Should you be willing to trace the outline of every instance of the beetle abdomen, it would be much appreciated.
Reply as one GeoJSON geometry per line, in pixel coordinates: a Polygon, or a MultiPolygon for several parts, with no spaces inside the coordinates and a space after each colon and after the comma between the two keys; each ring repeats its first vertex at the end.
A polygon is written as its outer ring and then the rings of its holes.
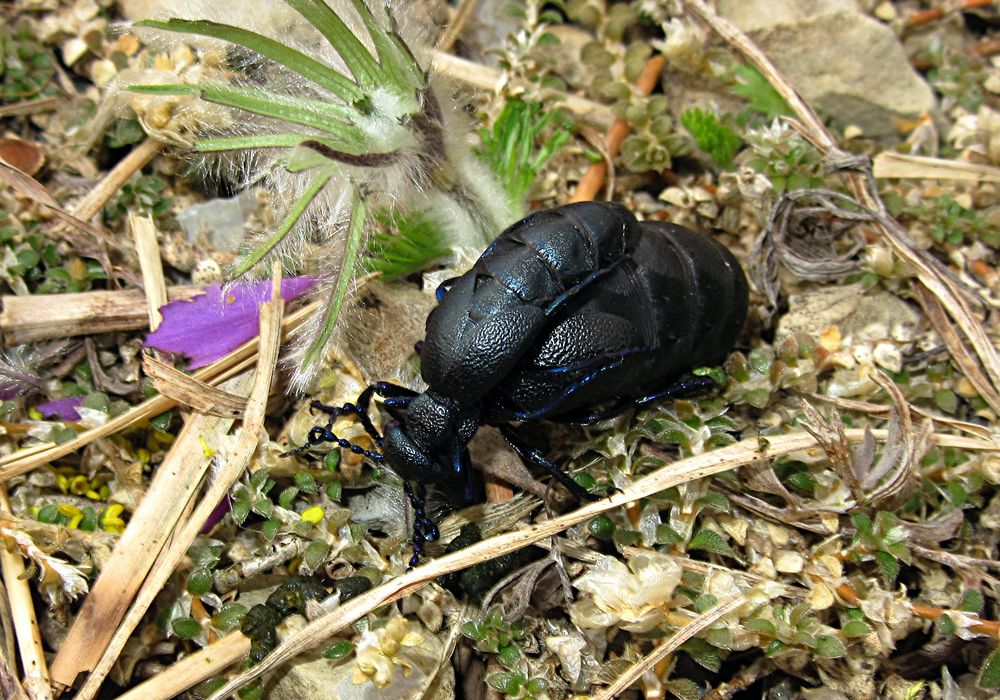
{"type": "Polygon", "coordinates": [[[525,413],[543,412],[550,417],[619,398],[640,397],[662,388],[693,367],[718,361],[730,350],[746,318],[748,299],[747,279],[732,254],[715,240],[673,224],[653,223],[643,225],[642,234],[633,255],[598,284],[580,293],[538,338],[535,345],[497,389],[504,399],[498,402],[525,413]]]}
{"type": "Polygon", "coordinates": [[[508,228],[490,245],[471,270],[456,281],[428,318],[425,342],[421,358],[423,379],[439,393],[465,406],[478,401],[506,378],[532,349],[551,323],[546,313],[551,304],[590,276],[620,261],[630,259],[641,233],[640,225],[627,209],[610,203],[588,202],[537,212],[508,228]]]}

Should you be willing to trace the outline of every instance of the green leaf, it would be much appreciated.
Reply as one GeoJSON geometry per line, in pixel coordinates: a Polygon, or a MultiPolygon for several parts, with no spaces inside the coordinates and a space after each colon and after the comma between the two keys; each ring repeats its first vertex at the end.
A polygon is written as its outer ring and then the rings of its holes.
{"type": "Polygon", "coordinates": [[[328,647],[323,653],[324,658],[332,660],[337,660],[345,657],[354,651],[354,646],[352,642],[348,640],[339,640],[328,647]]]}
{"type": "Polygon", "coordinates": [[[235,277],[241,276],[252,269],[277,247],[284,239],[302,216],[309,205],[331,178],[333,173],[331,169],[316,175],[311,185],[293,204],[277,229],[259,246],[246,255],[234,269],[231,274],[235,277]]]}
{"type": "Polygon", "coordinates": [[[764,115],[768,121],[772,121],[780,116],[793,116],[793,112],[784,99],[771,85],[761,73],[753,67],[744,65],[736,69],[737,82],[731,89],[732,93],[748,100],[748,105],[751,109],[764,115]]]}
{"type": "Polygon", "coordinates": [[[287,45],[251,31],[237,27],[205,20],[195,20],[171,19],[167,21],[147,20],[138,22],[135,26],[155,28],[168,31],[200,35],[219,39],[248,48],[274,61],[333,93],[350,105],[365,96],[357,85],[331,67],[295,50],[287,45]]]}
{"type": "Polygon", "coordinates": [[[676,678],[666,681],[664,684],[668,692],[680,700],[698,700],[703,696],[702,688],[692,680],[685,678],[676,678]]]}
{"type": "Polygon", "coordinates": [[[709,155],[716,166],[722,169],[731,169],[733,165],[733,158],[743,143],[739,135],[724,124],[714,113],[696,108],[692,108],[685,111],[681,117],[681,123],[692,136],[700,149],[709,155]]]}
{"type": "Polygon", "coordinates": [[[386,209],[380,209],[372,215],[378,227],[370,237],[366,254],[366,268],[383,274],[384,279],[396,279],[425,269],[433,263],[450,257],[452,253],[441,225],[434,221],[424,212],[409,213],[405,215],[386,209]]]}
{"type": "Polygon", "coordinates": [[[841,658],[847,655],[847,649],[843,642],[836,636],[829,635],[825,636],[821,636],[816,639],[815,653],[824,658],[841,658]]]}
{"type": "Polygon", "coordinates": [[[309,544],[303,554],[303,562],[312,570],[317,569],[323,562],[330,553],[330,547],[325,542],[315,541],[309,544]]]}
{"type": "Polygon", "coordinates": [[[213,625],[221,631],[228,632],[238,628],[243,618],[246,614],[247,608],[242,604],[230,602],[225,604],[213,618],[213,625]]]}
{"type": "Polygon", "coordinates": [[[285,0],[285,2],[301,15],[321,33],[339,54],[359,85],[370,90],[382,86],[384,81],[380,67],[368,50],[343,21],[323,0],[285,0]]]}
{"type": "Polygon", "coordinates": [[[705,550],[719,555],[732,557],[736,556],[733,551],[722,535],[715,531],[710,529],[702,529],[693,536],[688,544],[687,550],[705,550]]]}
{"type": "Polygon", "coordinates": [[[314,477],[306,471],[299,471],[294,475],[295,484],[303,493],[311,495],[318,493],[318,488],[314,477]]]}
{"type": "Polygon", "coordinates": [[[977,614],[982,612],[985,602],[983,594],[977,590],[973,589],[967,589],[963,594],[959,609],[964,612],[976,613],[977,614]]]}
{"type": "Polygon", "coordinates": [[[132,92],[157,95],[193,95],[209,102],[237,108],[248,112],[318,129],[350,143],[356,143],[360,149],[366,142],[365,135],[352,123],[353,111],[341,105],[255,89],[214,85],[141,85],[127,88],[132,92]]]}
{"type": "Polygon", "coordinates": [[[202,626],[198,621],[193,618],[187,617],[183,617],[172,620],[171,627],[173,634],[182,639],[191,639],[199,635],[202,631],[202,626]]]}
{"type": "MultiPolygon", "coordinates": [[[[426,76],[409,49],[396,32],[388,32],[380,27],[364,0],[351,0],[361,17],[376,49],[382,69],[387,73],[395,84],[402,90],[422,87],[426,82],[426,76]]],[[[384,11],[388,12],[388,5],[384,11]]]]}
{"type": "Polygon", "coordinates": [[[304,141],[317,140],[315,136],[304,134],[266,134],[262,135],[255,135],[198,139],[194,146],[194,150],[201,152],[216,152],[230,150],[259,149],[268,148],[294,148],[300,146],[304,141]]]}
{"type": "Polygon", "coordinates": [[[302,371],[307,374],[313,365],[322,356],[322,352],[331,336],[350,285],[364,235],[367,210],[360,193],[355,191],[352,213],[345,244],[344,256],[340,266],[336,284],[329,297],[323,326],[317,337],[307,350],[302,361],[302,371]]]}
{"type": "Polygon", "coordinates": [[[751,618],[744,623],[744,627],[749,631],[764,635],[770,637],[777,637],[777,629],[773,622],[762,618],[751,618]]]}
{"type": "Polygon", "coordinates": [[[193,595],[199,596],[209,592],[214,582],[212,573],[208,568],[200,567],[192,571],[187,580],[186,588],[193,595]]]}
{"type": "Polygon", "coordinates": [[[717,649],[704,640],[698,637],[687,640],[680,648],[687,652],[696,663],[713,672],[719,671],[721,664],[721,658],[717,649]]]}
{"type": "Polygon", "coordinates": [[[977,684],[980,688],[987,689],[995,689],[1000,688],[1000,649],[992,652],[984,662],[977,679],[977,684]]]}
{"type": "Polygon", "coordinates": [[[889,553],[881,551],[877,551],[873,553],[883,577],[890,582],[894,581],[900,570],[900,565],[898,559],[889,553]]]}
{"type": "Polygon", "coordinates": [[[865,637],[872,633],[872,628],[865,622],[861,620],[850,620],[842,626],[841,630],[845,637],[852,638],[865,637]]]}

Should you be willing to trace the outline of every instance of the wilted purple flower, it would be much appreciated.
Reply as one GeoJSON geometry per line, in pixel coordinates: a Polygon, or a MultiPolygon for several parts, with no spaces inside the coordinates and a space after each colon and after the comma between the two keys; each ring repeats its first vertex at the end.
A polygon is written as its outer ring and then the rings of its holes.
{"type": "MultiPolygon", "coordinates": [[[[216,283],[205,288],[206,293],[189,300],[180,300],[169,303],[160,308],[164,320],[156,330],[147,336],[146,345],[165,351],[182,354],[191,358],[187,369],[195,369],[214,362],[257,335],[259,324],[259,305],[270,298],[271,280],[236,285],[223,292],[222,286],[216,283]]],[[[286,301],[290,301],[309,291],[316,282],[315,277],[284,278],[281,283],[281,296],[286,301]]]]}
{"type": "Polygon", "coordinates": [[[50,418],[55,418],[64,421],[78,421],[82,418],[75,409],[79,407],[83,400],[83,396],[75,396],[56,400],[36,405],[35,409],[45,417],[50,418]]]}

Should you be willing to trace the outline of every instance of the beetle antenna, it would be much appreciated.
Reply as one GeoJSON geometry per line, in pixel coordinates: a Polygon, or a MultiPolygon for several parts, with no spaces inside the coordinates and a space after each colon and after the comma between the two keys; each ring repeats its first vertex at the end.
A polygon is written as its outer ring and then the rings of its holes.
{"type": "Polygon", "coordinates": [[[371,451],[336,435],[331,429],[335,417],[331,419],[327,426],[315,426],[309,430],[307,443],[299,447],[281,454],[282,457],[296,456],[317,445],[329,442],[337,443],[341,448],[348,449],[355,454],[362,455],[375,462],[381,462],[385,459],[382,453],[371,451]]]}

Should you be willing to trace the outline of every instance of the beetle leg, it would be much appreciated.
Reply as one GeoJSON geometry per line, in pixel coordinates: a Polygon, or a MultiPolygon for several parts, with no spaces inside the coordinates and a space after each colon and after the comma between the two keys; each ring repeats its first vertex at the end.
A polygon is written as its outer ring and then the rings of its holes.
{"type": "Polygon", "coordinates": [[[456,476],[464,479],[463,490],[463,497],[466,505],[472,504],[474,500],[474,485],[471,464],[468,451],[463,443],[456,437],[452,443],[452,467],[456,476]]]}
{"type": "Polygon", "coordinates": [[[369,410],[372,396],[376,394],[386,399],[385,406],[397,421],[399,417],[393,409],[405,408],[417,393],[407,388],[387,382],[378,382],[367,387],[358,397],[356,403],[346,403],[339,407],[330,406],[318,401],[313,401],[310,407],[330,415],[333,420],[342,415],[356,415],[367,433],[371,436],[377,445],[382,446],[383,438],[376,429],[369,416],[369,410]]]}
{"type": "Polygon", "coordinates": [[[426,493],[425,487],[418,481],[415,489],[410,481],[404,481],[404,490],[413,509],[413,535],[412,542],[413,554],[409,562],[410,567],[418,565],[420,556],[423,552],[423,543],[439,539],[439,531],[435,523],[425,513],[426,493]]]}
{"type": "Polygon", "coordinates": [[[529,446],[518,437],[513,429],[506,425],[497,426],[503,436],[526,465],[532,465],[544,468],[576,497],[581,500],[598,500],[601,498],[590,493],[576,482],[573,478],[548,459],[538,450],[529,446]]]}
{"type": "Polygon", "coordinates": [[[435,291],[436,300],[440,303],[443,299],[446,293],[450,288],[460,277],[452,277],[441,282],[435,291]]]}
{"type": "Polygon", "coordinates": [[[593,284],[599,281],[618,268],[618,266],[626,261],[629,257],[621,257],[606,267],[590,273],[586,276],[578,283],[560,294],[553,299],[547,302],[545,309],[546,316],[550,317],[556,313],[570,300],[593,284]]]}
{"type": "Polygon", "coordinates": [[[315,426],[309,430],[307,443],[299,447],[281,454],[282,457],[298,456],[310,448],[326,442],[332,442],[338,444],[341,448],[348,449],[355,454],[362,455],[376,462],[382,462],[384,458],[383,454],[369,450],[336,435],[331,429],[336,417],[332,417],[326,426],[315,426]]]}
{"type": "Polygon", "coordinates": [[[604,373],[621,367],[625,358],[618,358],[600,367],[571,384],[561,393],[540,409],[533,411],[522,411],[515,414],[517,420],[534,420],[545,417],[557,410],[558,406],[569,396],[604,373]]]}
{"type": "Polygon", "coordinates": [[[708,376],[692,376],[677,381],[662,390],[646,395],[635,400],[634,405],[643,406],[661,399],[682,396],[686,396],[713,389],[717,387],[716,382],[708,376]]]}

